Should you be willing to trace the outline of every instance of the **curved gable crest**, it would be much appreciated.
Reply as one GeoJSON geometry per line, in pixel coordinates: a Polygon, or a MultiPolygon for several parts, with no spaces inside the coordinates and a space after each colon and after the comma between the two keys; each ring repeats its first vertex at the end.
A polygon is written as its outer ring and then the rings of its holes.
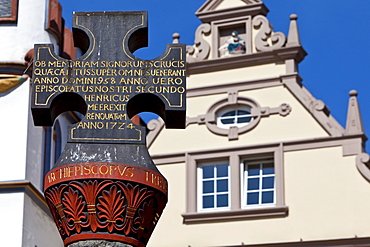
{"type": "Polygon", "coordinates": [[[207,0],[195,13],[200,20],[205,23],[224,18],[232,14],[234,16],[252,15],[252,16],[260,14],[265,15],[268,13],[268,9],[261,0],[207,0]]]}
{"type": "Polygon", "coordinates": [[[260,0],[214,0],[208,0],[198,9],[197,13],[199,13],[209,11],[218,10],[233,7],[241,7],[247,5],[251,5],[260,4],[263,2],[260,0]]]}

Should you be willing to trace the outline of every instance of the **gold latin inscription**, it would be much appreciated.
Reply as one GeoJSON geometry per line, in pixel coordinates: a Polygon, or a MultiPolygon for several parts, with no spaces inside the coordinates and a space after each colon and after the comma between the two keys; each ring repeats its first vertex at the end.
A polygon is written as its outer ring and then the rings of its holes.
{"type": "MultiPolygon", "coordinates": [[[[35,93],[50,95],[52,94],[69,92],[80,93],[87,105],[87,112],[84,119],[76,125],[76,129],[105,129],[110,130],[135,129],[135,125],[130,122],[126,113],[127,104],[130,99],[131,94],[135,93],[170,94],[181,94],[185,93],[184,80],[186,73],[185,69],[186,65],[184,61],[171,60],[169,61],[156,60],[152,61],[56,61],[35,61],[34,68],[34,75],[36,75],[33,81],[35,93]]],[[[37,99],[43,99],[39,95],[37,99]]],[[[43,96],[44,100],[48,96],[43,96]]],[[[91,170],[92,174],[96,170],[91,170]]],[[[40,101],[41,104],[46,101],[40,101]]],[[[65,174],[69,174],[67,170],[65,174]]]]}
{"type": "Polygon", "coordinates": [[[151,184],[159,187],[167,191],[168,187],[167,181],[164,178],[149,171],[145,171],[145,178],[146,182],[150,183],[151,184]]]}
{"type": "Polygon", "coordinates": [[[92,175],[114,175],[124,177],[128,177],[130,178],[135,176],[134,171],[134,167],[128,166],[119,165],[111,164],[104,164],[100,165],[94,164],[96,165],[89,165],[69,166],[58,169],[53,172],[50,172],[47,176],[48,182],[50,183],[66,178],[80,177],[92,175]]]}

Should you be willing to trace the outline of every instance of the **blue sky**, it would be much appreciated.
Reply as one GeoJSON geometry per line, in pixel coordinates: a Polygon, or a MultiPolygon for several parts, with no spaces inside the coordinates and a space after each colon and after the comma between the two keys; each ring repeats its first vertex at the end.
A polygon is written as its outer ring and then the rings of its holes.
{"type": "MultiPolygon", "coordinates": [[[[370,49],[370,17],[368,13],[370,9],[370,0],[263,0],[270,11],[267,16],[276,31],[281,31],[287,35],[289,26],[289,16],[294,13],[298,15],[298,23],[301,36],[301,42],[308,55],[299,66],[299,72],[303,80],[304,85],[316,98],[325,102],[332,114],[344,128],[346,123],[347,108],[349,96],[348,92],[353,89],[359,92],[358,96],[366,134],[370,137],[370,71],[369,67],[370,49]]],[[[166,43],[172,43],[172,35],[175,31],[181,34],[180,41],[189,45],[194,44],[194,33],[200,22],[194,13],[206,0],[191,0],[187,1],[171,0],[106,0],[102,1],[90,0],[59,0],[63,7],[63,14],[67,26],[71,27],[72,11],[149,11],[149,47],[141,49],[134,54],[140,58],[149,59],[159,56],[163,52],[166,43]]],[[[367,147],[367,152],[370,153],[370,141],[367,147]]]]}

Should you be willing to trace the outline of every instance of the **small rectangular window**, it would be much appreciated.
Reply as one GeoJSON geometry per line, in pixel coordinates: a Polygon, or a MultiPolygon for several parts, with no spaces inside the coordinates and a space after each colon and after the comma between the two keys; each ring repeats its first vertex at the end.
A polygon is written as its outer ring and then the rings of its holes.
{"type": "Polygon", "coordinates": [[[229,164],[226,162],[218,162],[214,163],[208,163],[200,164],[198,167],[198,211],[209,211],[221,209],[228,209],[230,204],[230,177],[229,164]]]}
{"type": "Polygon", "coordinates": [[[0,23],[4,22],[5,23],[14,23],[17,21],[18,9],[18,0],[0,0],[0,23]]]}
{"type": "Polygon", "coordinates": [[[259,206],[276,205],[276,197],[275,190],[276,186],[275,177],[275,171],[273,158],[264,158],[266,159],[250,160],[243,160],[243,186],[242,205],[244,208],[254,206],[259,206]]]}

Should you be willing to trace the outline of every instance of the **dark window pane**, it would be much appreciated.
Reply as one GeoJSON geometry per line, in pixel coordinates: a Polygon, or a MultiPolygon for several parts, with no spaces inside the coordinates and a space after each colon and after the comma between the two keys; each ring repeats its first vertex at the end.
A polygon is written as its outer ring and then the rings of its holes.
{"type": "Polygon", "coordinates": [[[214,181],[203,181],[203,193],[213,193],[214,191],[214,181]]]}
{"type": "Polygon", "coordinates": [[[263,173],[264,175],[269,174],[274,174],[274,167],[273,163],[266,163],[268,164],[263,164],[263,173]]]}
{"type": "Polygon", "coordinates": [[[242,110],[238,110],[237,113],[237,115],[247,115],[251,113],[248,111],[242,110]]]}
{"type": "Polygon", "coordinates": [[[227,192],[228,190],[228,179],[224,179],[220,180],[217,180],[217,192],[227,192]]]}
{"type": "Polygon", "coordinates": [[[226,164],[224,165],[219,165],[215,166],[217,167],[217,177],[227,177],[228,175],[228,165],[226,164]]]}
{"type": "Polygon", "coordinates": [[[250,122],[252,118],[250,117],[240,117],[237,119],[237,123],[246,123],[250,122]]]}
{"type": "Polygon", "coordinates": [[[217,195],[217,207],[227,207],[228,205],[228,195],[226,194],[222,194],[224,195],[217,195]]]}
{"type": "Polygon", "coordinates": [[[214,208],[214,196],[203,196],[203,208],[214,208]]]}
{"type": "Polygon", "coordinates": [[[247,189],[250,190],[258,190],[259,188],[259,178],[249,178],[248,180],[247,189]]]}
{"type": "Polygon", "coordinates": [[[248,176],[254,176],[259,175],[260,171],[260,166],[258,165],[249,165],[248,168],[248,176]]]}
{"type": "Polygon", "coordinates": [[[274,177],[264,177],[262,180],[262,189],[273,189],[274,187],[274,177]]]}
{"type": "Polygon", "coordinates": [[[222,117],[231,116],[235,116],[236,115],[236,111],[234,110],[232,111],[226,112],[226,113],[222,115],[222,117]]]}
{"type": "Polygon", "coordinates": [[[263,205],[265,203],[273,203],[274,201],[273,194],[275,193],[272,191],[268,191],[266,192],[262,192],[262,201],[263,205]]]}
{"type": "Polygon", "coordinates": [[[255,192],[251,193],[247,193],[247,205],[249,205],[258,204],[259,202],[259,194],[258,192],[255,192]]]}
{"type": "Polygon", "coordinates": [[[230,119],[221,119],[221,123],[224,124],[234,124],[235,120],[234,118],[230,119]]]}
{"type": "Polygon", "coordinates": [[[204,166],[203,168],[202,166],[203,172],[203,178],[213,178],[214,176],[214,166],[204,166]]]}

